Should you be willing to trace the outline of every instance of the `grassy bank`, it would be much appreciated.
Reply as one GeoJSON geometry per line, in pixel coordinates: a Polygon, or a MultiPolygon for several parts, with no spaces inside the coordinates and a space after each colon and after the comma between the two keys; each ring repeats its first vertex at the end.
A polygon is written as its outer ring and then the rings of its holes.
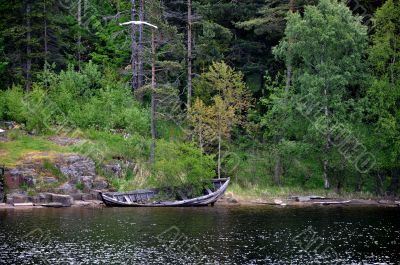
{"type": "Polygon", "coordinates": [[[230,193],[233,197],[243,201],[261,200],[282,199],[286,199],[292,196],[311,196],[309,195],[321,196],[329,198],[354,199],[362,199],[366,200],[373,199],[378,199],[379,197],[371,193],[365,192],[342,192],[339,194],[332,190],[318,189],[306,189],[299,187],[287,187],[267,186],[253,185],[244,187],[237,184],[233,181],[230,185],[227,191],[228,195],[230,193]]]}

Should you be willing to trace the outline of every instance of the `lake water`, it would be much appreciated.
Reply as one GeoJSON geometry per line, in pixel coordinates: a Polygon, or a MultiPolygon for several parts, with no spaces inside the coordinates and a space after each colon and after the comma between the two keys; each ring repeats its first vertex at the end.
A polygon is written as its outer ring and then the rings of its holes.
{"type": "Polygon", "coordinates": [[[245,207],[224,207],[219,206],[204,208],[110,208],[98,209],[80,208],[56,209],[0,210],[0,264],[291,264],[316,264],[320,262],[326,264],[400,264],[400,208],[356,207],[309,207],[305,208],[245,207]]]}

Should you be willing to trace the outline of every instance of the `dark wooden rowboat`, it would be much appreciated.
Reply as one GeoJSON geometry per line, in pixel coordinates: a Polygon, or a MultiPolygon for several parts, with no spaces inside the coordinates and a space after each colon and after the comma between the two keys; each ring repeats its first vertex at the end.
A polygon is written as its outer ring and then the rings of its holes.
{"type": "Polygon", "coordinates": [[[182,198],[177,200],[171,201],[160,201],[152,200],[160,193],[160,189],[150,189],[138,190],[127,192],[109,192],[100,194],[104,203],[108,206],[119,207],[174,207],[197,206],[205,206],[212,205],[223,195],[227,188],[230,180],[230,178],[212,179],[212,185],[211,189],[206,186],[203,191],[203,195],[193,198],[182,198]]]}

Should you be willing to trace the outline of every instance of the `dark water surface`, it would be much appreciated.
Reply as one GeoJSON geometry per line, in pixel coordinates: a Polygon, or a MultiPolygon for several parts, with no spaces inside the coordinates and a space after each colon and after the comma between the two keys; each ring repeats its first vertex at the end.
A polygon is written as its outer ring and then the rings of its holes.
{"type": "Polygon", "coordinates": [[[306,208],[238,207],[180,208],[112,208],[96,209],[80,208],[56,209],[0,210],[0,264],[195,264],[319,264],[400,264],[400,208],[356,207],[320,207],[306,208]]]}

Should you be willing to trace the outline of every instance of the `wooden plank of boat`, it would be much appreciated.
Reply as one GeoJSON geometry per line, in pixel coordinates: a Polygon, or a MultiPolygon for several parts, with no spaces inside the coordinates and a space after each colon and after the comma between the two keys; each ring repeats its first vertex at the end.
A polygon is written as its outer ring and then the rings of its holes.
{"type": "Polygon", "coordinates": [[[195,198],[172,201],[152,202],[146,203],[141,200],[136,200],[136,201],[124,199],[124,200],[118,198],[120,197],[122,198],[128,194],[133,195],[141,195],[145,194],[147,200],[157,194],[157,189],[143,190],[133,191],[125,193],[100,193],[104,203],[108,206],[135,207],[160,207],[195,206],[204,206],[209,205],[215,203],[216,200],[223,195],[227,188],[230,180],[230,178],[224,179],[213,180],[214,186],[218,187],[213,193],[211,190],[207,191],[209,193],[195,198]]]}
{"type": "Polygon", "coordinates": [[[346,204],[351,202],[351,200],[348,200],[344,201],[327,201],[315,202],[312,203],[316,204],[325,205],[340,204],[346,204]]]}

